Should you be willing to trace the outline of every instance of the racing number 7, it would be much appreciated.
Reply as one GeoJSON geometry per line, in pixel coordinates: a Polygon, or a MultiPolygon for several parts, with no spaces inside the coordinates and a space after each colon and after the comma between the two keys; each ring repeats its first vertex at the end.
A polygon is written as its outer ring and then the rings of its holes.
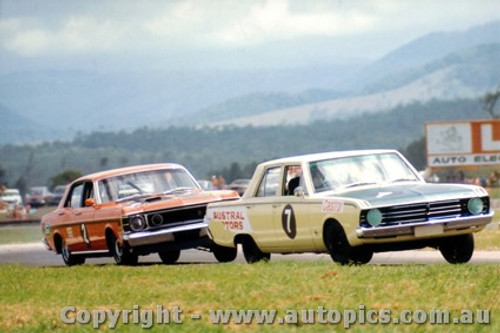
{"type": "Polygon", "coordinates": [[[284,208],[282,212],[282,217],[281,215],[283,229],[289,238],[294,239],[296,235],[296,221],[294,213],[292,206],[289,204],[284,207],[284,208]]]}

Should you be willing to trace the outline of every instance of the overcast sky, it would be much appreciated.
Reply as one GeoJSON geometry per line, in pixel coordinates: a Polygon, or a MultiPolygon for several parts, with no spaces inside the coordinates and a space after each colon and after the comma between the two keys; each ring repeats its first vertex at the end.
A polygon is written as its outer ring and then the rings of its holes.
{"type": "Polygon", "coordinates": [[[500,0],[252,0],[182,0],[178,1],[98,0],[0,0],[0,71],[21,69],[62,67],[76,69],[94,67],[102,70],[107,66],[119,68],[158,68],[167,69],[243,67],[296,66],[315,61],[336,63],[351,60],[376,58],[416,38],[431,32],[461,30],[500,19],[500,0]]]}

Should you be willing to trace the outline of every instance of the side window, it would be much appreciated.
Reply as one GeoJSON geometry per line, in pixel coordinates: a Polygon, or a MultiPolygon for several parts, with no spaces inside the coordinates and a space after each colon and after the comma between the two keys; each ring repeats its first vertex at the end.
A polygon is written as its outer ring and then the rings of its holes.
{"type": "Polygon", "coordinates": [[[283,186],[282,195],[286,196],[290,196],[294,195],[294,191],[297,187],[302,186],[303,181],[302,176],[302,169],[300,165],[291,165],[285,167],[284,179],[283,186]]]}
{"type": "Polygon", "coordinates": [[[77,208],[84,207],[84,203],[86,199],[93,197],[93,187],[91,182],[85,182],[83,183],[75,184],[72,188],[64,206],[67,207],[77,208]]]}
{"type": "Polygon", "coordinates": [[[82,184],[77,184],[73,186],[70,193],[69,194],[68,198],[65,203],[65,207],[69,207],[76,208],[81,207],[83,188],[84,190],[84,183],[80,183],[82,184]]]}
{"type": "Polygon", "coordinates": [[[257,193],[257,197],[262,197],[275,196],[279,185],[280,175],[280,167],[276,167],[266,170],[266,171],[259,186],[257,193]]]}

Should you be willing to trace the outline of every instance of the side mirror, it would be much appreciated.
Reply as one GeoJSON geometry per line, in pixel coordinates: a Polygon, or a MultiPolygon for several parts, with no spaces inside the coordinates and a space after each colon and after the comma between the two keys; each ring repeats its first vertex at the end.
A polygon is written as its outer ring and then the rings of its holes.
{"type": "Polygon", "coordinates": [[[91,207],[95,205],[95,201],[94,198],[88,198],[87,200],[86,198],[84,205],[85,203],[85,207],[91,207]]]}
{"type": "Polygon", "coordinates": [[[294,196],[299,197],[304,197],[305,195],[305,191],[304,193],[303,187],[299,186],[296,188],[295,188],[294,192],[294,196]]]}

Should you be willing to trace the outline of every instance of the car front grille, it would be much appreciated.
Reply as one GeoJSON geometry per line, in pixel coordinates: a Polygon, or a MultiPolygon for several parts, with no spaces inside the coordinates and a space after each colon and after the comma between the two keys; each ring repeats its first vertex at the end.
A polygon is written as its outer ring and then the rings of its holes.
{"type": "MultiPolygon", "coordinates": [[[[153,230],[189,224],[195,223],[203,221],[206,210],[206,204],[194,206],[180,207],[166,210],[150,212],[143,214],[138,214],[146,219],[146,227],[142,230],[153,230]]],[[[128,232],[131,231],[130,226],[130,220],[132,216],[123,218],[122,220],[124,231],[128,232]]]]}
{"type": "MultiPolygon", "coordinates": [[[[458,218],[464,216],[470,216],[467,206],[468,198],[466,199],[458,199],[424,203],[412,204],[378,208],[382,214],[382,221],[381,226],[388,226],[423,222],[447,218],[458,218]]],[[[366,220],[366,215],[369,210],[361,212],[360,225],[364,227],[371,227],[366,220]]],[[[482,198],[484,203],[483,215],[489,211],[489,202],[488,198],[482,198]]]]}
{"type": "Polygon", "coordinates": [[[153,212],[146,214],[146,218],[149,229],[162,228],[168,226],[173,226],[197,222],[203,220],[206,210],[206,204],[201,206],[193,206],[167,210],[163,211],[153,212]],[[161,216],[161,223],[154,222],[160,220],[157,216],[161,216]]]}

